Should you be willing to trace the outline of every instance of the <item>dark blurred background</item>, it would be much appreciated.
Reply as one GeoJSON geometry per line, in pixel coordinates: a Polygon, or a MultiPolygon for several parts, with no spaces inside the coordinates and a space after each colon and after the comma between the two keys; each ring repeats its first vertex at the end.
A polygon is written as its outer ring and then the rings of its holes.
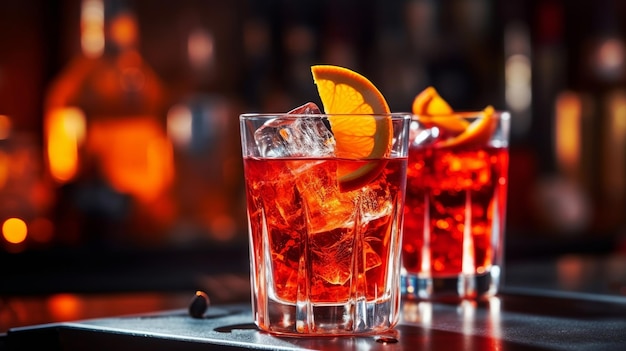
{"type": "Polygon", "coordinates": [[[251,0],[103,1],[96,0],[0,1],[0,295],[8,298],[0,306],[0,322],[20,315],[1,311],[14,296],[54,296],[60,294],[209,290],[218,302],[247,301],[247,232],[237,117],[240,112],[285,111],[309,101],[319,102],[309,67],[321,63],[346,66],[367,75],[383,93],[394,111],[408,111],[417,92],[432,84],[455,109],[480,109],[489,104],[512,112],[509,200],[506,230],[506,284],[626,295],[626,2],[619,0],[325,0],[321,1],[251,0]],[[124,2],[133,13],[118,20],[113,34],[106,31],[113,22],[106,9],[125,14],[124,2]],[[118,40],[114,49],[107,40],[118,40]]]}

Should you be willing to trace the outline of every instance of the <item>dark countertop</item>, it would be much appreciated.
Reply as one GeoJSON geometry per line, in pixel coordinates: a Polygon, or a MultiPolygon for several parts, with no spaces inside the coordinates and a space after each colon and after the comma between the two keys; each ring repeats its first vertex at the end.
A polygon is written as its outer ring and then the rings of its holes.
{"type": "Polygon", "coordinates": [[[483,301],[463,301],[459,303],[404,302],[401,322],[393,333],[380,337],[352,337],[280,338],[258,331],[254,325],[249,304],[240,304],[212,306],[203,319],[193,319],[182,309],[145,314],[12,328],[0,340],[0,350],[29,350],[33,349],[76,350],[88,349],[95,350],[142,350],[199,350],[228,349],[293,350],[297,349],[328,350],[486,350],[606,350],[623,349],[626,344],[626,297],[518,288],[504,290],[499,296],[483,301]]]}

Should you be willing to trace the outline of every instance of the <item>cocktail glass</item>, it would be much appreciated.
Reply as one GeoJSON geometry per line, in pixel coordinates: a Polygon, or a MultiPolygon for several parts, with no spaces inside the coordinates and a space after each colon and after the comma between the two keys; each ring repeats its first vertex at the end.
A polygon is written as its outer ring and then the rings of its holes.
{"type": "Polygon", "coordinates": [[[261,330],[284,335],[348,335],[386,332],[397,323],[400,311],[400,249],[410,118],[409,114],[366,115],[374,121],[391,124],[390,152],[382,158],[339,158],[333,154],[334,141],[328,120],[338,123],[355,117],[351,115],[304,114],[284,114],[244,114],[240,116],[250,246],[252,303],[255,322],[261,330]],[[360,170],[355,180],[338,179],[337,174],[346,169],[360,170]]]}
{"type": "Polygon", "coordinates": [[[508,177],[507,172],[509,159],[508,144],[510,117],[508,112],[490,110],[487,116],[486,111],[467,113],[461,112],[443,116],[413,116],[411,128],[402,254],[402,292],[404,297],[410,299],[451,299],[478,298],[495,294],[498,290],[503,266],[503,250],[508,177]]]}

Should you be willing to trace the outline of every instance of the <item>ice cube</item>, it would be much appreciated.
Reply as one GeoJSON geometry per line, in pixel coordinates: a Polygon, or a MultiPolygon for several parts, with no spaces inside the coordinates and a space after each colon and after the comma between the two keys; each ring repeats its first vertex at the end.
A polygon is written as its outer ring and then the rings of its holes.
{"type": "Polygon", "coordinates": [[[309,231],[312,233],[319,233],[329,231],[338,228],[349,228],[353,226],[355,219],[355,196],[358,194],[347,192],[342,193],[338,187],[336,173],[337,167],[335,162],[329,162],[303,161],[299,164],[295,161],[290,163],[290,168],[303,201],[307,208],[306,214],[309,225],[309,231]]]}
{"type": "Polygon", "coordinates": [[[349,228],[340,228],[335,230],[323,233],[312,235],[309,239],[314,274],[331,284],[338,285],[344,285],[352,275],[352,270],[351,268],[353,260],[353,251],[355,235],[349,228]]]}
{"type": "MultiPolygon", "coordinates": [[[[269,120],[260,128],[255,133],[254,137],[262,157],[320,157],[334,155],[335,141],[332,133],[326,124],[322,119],[303,116],[292,119],[279,119],[277,118],[269,120]]],[[[308,103],[289,112],[291,114],[319,114],[320,111],[314,103],[308,103]]]]}
{"type": "Polygon", "coordinates": [[[441,134],[439,128],[435,127],[427,128],[415,121],[410,124],[409,137],[410,143],[412,147],[421,146],[425,146],[430,145],[434,143],[439,140],[441,134]]]}
{"type": "Polygon", "coordinates": [[[321,114],[321,111],[316,104],[312,102],[309,102],[301,106],[295,108],[288,112],[287,114],[321,114]]]}
{"type": "Polygon", "coordinates": [[[362,238],[356,234],[349,228],[340,228],[335,230],[324,233],[313,235],[309,238],[313,265],[314,274],[331,284],[338,285],[344,285],[354,274],[359,275],[381,265],[382,259],[369,243],[374,239],[362,238]],[[355,260],[354,255],[358,255],[355,261],[359,264],[358,273],[354,271],[353,263],[355,260]],[[360,248],[355,251],[355,240],[362,240],[360,248]]]}

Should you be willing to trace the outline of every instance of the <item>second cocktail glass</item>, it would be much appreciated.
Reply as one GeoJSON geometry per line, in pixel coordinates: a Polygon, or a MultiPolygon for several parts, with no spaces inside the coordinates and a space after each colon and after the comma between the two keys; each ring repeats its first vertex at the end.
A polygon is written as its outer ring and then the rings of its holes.
{"type": "Polygon", "coordinates": [[[471,113],[455,113],[443,116],[414,115],[411,130],[402,255],[403,267],[402,289],[404,298],[415,299],[450,299],[477,298],[495,294],[498,289],[502,267],[506,200],[508,177],[508,140],[510,117],[508,112],[488,110],[471,113]]]}

